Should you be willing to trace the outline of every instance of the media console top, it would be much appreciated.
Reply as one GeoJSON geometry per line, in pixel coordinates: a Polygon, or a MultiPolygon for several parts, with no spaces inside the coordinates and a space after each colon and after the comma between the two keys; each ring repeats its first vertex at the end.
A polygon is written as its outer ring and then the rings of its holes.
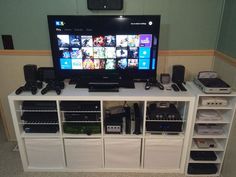
{"type": "Polygon", "coordinates": [[[190,88],[187,87],[188,91],[186,92],[176,92],[172,90],[171,91],[167,90],[160,90],[159,88],[155,87],[151,88],[150,90],[146,90],[144,89],[145,85],[145,83],[135,83],[135,89],[131,89],[121,88],[120,87],[119,92],[89,92],[87,88],[82,89],[74,88],[74,85],[72,85],[66,84],[60,95],[58,95],[54,92],[49,92],[45,95],[41,95],[40,90],[38,91],[36,95],[32,95],[31,92],[25,92],[19,95],[16,95],[15,92],[12,93],[8,96],[12,99],[17,100],[109,100],[113,101],[120,100],[131,100],[129,101],[136,100],[140,101],[145,100],[156,100],[160,99],[164,101],[166,100],[169,101],[173,100],[174,102],[178,96],[178,100],[194,97],[194,93],[192,92],[190,88]]]}

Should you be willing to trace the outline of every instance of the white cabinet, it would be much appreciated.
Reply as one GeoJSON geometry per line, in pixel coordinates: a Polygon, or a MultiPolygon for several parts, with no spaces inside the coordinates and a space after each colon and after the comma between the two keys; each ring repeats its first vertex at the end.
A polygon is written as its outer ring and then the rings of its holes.
{"type": "Polygon", "coordinates": [[[156,169],[161,170],[166,169],[178,169],[180,168],[182,147],[183,147],[183,140],[181,139],[146,139],[145,141],[145,145],[144,164],[144,168],[147,169],[156,169]]]}
{"type": "Polygon", "coordinates": [[[29,167],[44,168],[49,168],[47,169],[54,168],[63,168],[64,166],[64,159],[63,154],[62,143],[60,139],[25,139],[24,142],[25,142],[26,154],[27,154],[28,162],[29,167]]]}
{"type": "Polygon", "coordinates": [[[102,140],[100,139],[65,139],[64,141],[65,147],[66,163],[68,168],[79,169],[86,169],[101,168],[103,167],[102,158],[102,140]]]}
{"type": "MultiPolygon", "coordinates": [[[[24,93],[17,95],[13,93],[9,95],[9,102],[23,167],[25,171],[88,171],[101,171],[105,172],[110,171],[154,172],[179,173],[184,173],[191,130],[195,98],[191,92],[180,92],[164,91],[154,88],[147,91],[144,90],[145,83],[136,83],[134,89],[122,89],[117,93],[92,93],[85,89],[75,89],[74,86],[67,85],[61,95],[50,93],[42,96],[39,91],[35,96],[30,93],[24,93]],[[151,120],[148,116],[148,109],[152,103],[163,106],[164,102],[168,102],[175,105],[180,115],[180,120],[151,120]],[[130,107],[130,116],[124,117],[124,114],[118,118],[120,122],[115,119],[110,125],[107,120],[112,117],[107,116],[107,108],[113,108],[117,106],[130,107]],[[115,127],[119,127],[122,131],[107,131],[107,128],[113,127],[113,122],[115,127]],[[30,108],[32,103],[37,108],[27,109],[23,106],[26,102],[30,108]],[[178,125],[178,129],[169,131],[169,123],[172,128],[178,125]],[[138,104],[139,110],[133,108],[138,104]],[[46,102],[50,107],[41,104],[46,102]],[[83,102],[85,106],[80,106],[83,102]],[[41,109],[37,109],[38,104],[41,109]],[[158,128],[154,128],[157,124],[158,128]],[[34,119],[35,114],[37,119],[34,119]],[[54,132],[50,127],[53,127],[54,132]]],[[[224,142],[220,142],[223,148],[224,142]]],[[[120,109],[113,109],[114,112],[120,109]]]]}
{"type": "Polygon", "coordinates": [[[141,156],[141,139],[125,139],[121,138],[123,139],[105,139],[105,165],[106,168],[139,168],[140,166],[141,156]]]}
{"type": "Polygon", "coordinates": [[[235,116],[236,100],[236,93],[228,94],[204,94],[197,88],[191,84],[193,91],[196,95],[196,108],[194,112],[194,119],[188,157],[188,163],[186,167],[186,174],[192,176],[203,176],[207,175],[216,176],[220,176],[225,153],[227,147],[228,139],[231,129],[233,120],[235,116]]]}

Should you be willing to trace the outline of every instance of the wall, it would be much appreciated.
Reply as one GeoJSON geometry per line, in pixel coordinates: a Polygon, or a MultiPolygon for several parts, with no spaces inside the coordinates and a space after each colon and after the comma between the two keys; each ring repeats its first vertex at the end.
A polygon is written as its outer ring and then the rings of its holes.
{"type": "Polygon", "coordinates": [[[222,52],[232,57],[236,58],[236,35],[235,31],[236,27],[236,15],[235,11],[236,7],[236,1],[234,0],[226,0],[224,13],[222,21],[221,30],[218,44],[217,49],[222,52]]]}
{"type": "MultiPolygon", "coordinates": [[[[50,49],[50,46],[46,16],[50,14],[73,15],[77,14],[81,15],[124,14],[132,15],[137,14],[161,14],[161,31],[160,48],[167,50],[184,50],[215,49],[217,41],[217,36],[220,23],[219,24],[224,0],[124,0],[124,10],[120,11],[91,11],[87,10],[87,0],[72,0],[68,1],[62,0],[42,0],[38,1],[26,0],[0,0],[0,34],[12,34],[15,46],[16,49],[39,50],[50,49]]],[[[0,49],[2,49],[2,44],[0,44],[0,49]]]]}
{"type": "MultiPolygon", "coordinates": [[[[235,13],[236,5],[236,1],[234,0],[226,0],[225,5],[221,28],[218,45],[216,49],[223,53],[218,53],[221,55],[216,56],[214,68],[214,70],[218,72],[221,78],[225,80],[227,82],[235,89],[236,89],[236,74],[235,76],[236,70],[236,36],[235,32],[236,26],[236,11],[235,13]]],[[[236,135],[236,120],[234,120],[234,121],[231,132],[228,146],[227,151],[225,157],[224,165],[222,171],[222,176],[227,177],[234,177],[236,172],[235,168],[236,158],[236,143],[235,139],[236,135]]]]}

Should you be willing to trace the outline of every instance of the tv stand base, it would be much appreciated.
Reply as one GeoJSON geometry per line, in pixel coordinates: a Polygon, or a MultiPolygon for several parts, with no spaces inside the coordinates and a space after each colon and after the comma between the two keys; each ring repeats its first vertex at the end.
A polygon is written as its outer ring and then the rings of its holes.
{"type": "Polygon", "coordinates": [[[88,86],[89,92],[119,92],[119,83],[115,82],[107,82],[109,83],[103,82],[89,82],[88,86]]]}

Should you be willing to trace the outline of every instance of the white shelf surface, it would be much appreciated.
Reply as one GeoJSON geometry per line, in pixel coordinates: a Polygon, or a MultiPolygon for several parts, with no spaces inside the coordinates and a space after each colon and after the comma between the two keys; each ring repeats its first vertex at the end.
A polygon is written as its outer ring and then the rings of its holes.
{"type": "Polygon", "coordinates": [[[121,100],[130,101],[175,101],[194,101],[194,95],[187,86],[187,89],[190,91],[184,92],[178,92],[163,90],[165,91],[158,89],[160,88],[153,87],[149,90],[145,90],[144,87],[145,87],[145,83],[135,83],[135,89],[120,88],[118,92],[88,92],[88,88],[80,89],[75,89],[75,85],[69,85],[67,82],[65,85],[65,89],[63,89],[61,94],[59,95],[53,92],[50,92],[45,95],[41,95],[40,91],[38,91],[36,95],[32,95],[32,94],[28,92],[24,92],[20,95],[16,95],[14,92],[9,95],[9,99],[17,101],[18,100],[56,100],[67,101],[65,100],[72,101],[78,100],[83,101],[83,100],[90,101],[100,100],[103,101],[117,101],[121,100]]]}
{"type": "Polygon", "coordinates": [[[62,137],[65,138],[100,138],[103,136],[100,134],[93,134],[89,135],[85,134],[75,134],[63,133],[62,137]]]}
{"type": "Polygon", "coordinates": [[[228,138],[227,134],[217,135],[202,135],[198,134],[195,132],[193,136],[193,138],[212,138],[210,139],[215,138],[219,138],[224,139],[228,138]]]}
{"type": "Polygon", "coordinates": [[[59,132],[55,133],[28,133],[22,132],[21,137],[26,138],[59,138],[60,137],[60,133],[59,132]]]}
{"type": "Polygon", "coordinates": [[[219,107],[213,106],[198,106],[198,109],[208,109],[221,110],[232,110],[233,108],[229,106],[225,107],[221,107],[217,106],[219,107]]]}
{"type": "Polygon", "coordinates": [[[224,117],[223,116],[222,120],[208,120],[204,121],[202,120],[196,119],[196,122],[194,123],[199,124],[229,124],[232,122],[230,120],[224,117]]]}
{"type": "Polygon", "coordinates": [[[218,156],[217,159],[215,161],[209,160],[194,160],[191,158],[189,159],[189,163],[207,163],[220,164],[222,162],[220,158],[219,160],[218,156]]]}
{"type": "Polygon", "coordinates": [[[132,139],[139,138],[143,138],[142,134],[138,135],[132,134],[106,134],[105,133],[104,138],[125,138],[132,139]]]}

